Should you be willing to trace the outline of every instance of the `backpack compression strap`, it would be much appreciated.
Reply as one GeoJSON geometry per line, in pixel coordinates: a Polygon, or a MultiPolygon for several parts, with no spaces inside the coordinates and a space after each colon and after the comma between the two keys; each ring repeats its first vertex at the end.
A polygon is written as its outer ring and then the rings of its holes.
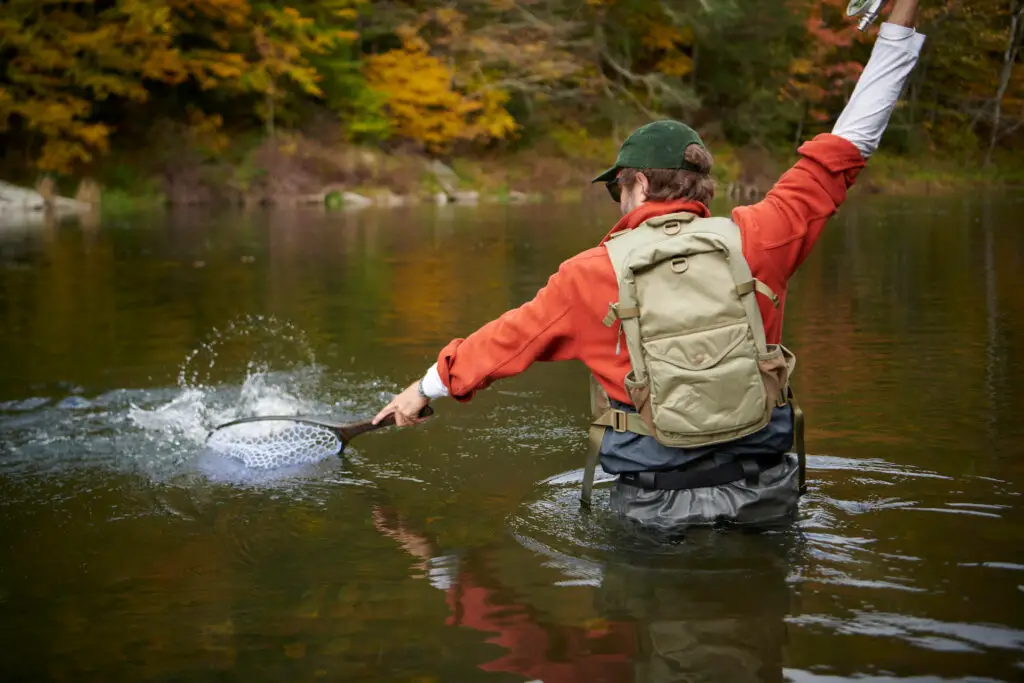
{"type": "Polygon", "coordinates": [[[587,452],[582,484],[581,501],[585,507],[590,507],[593,484],[601,446],[606,427],[610,427],[619,432],[627,431],[643,435],[650,436],[651,432],[639,414],[616,409],[609,409],[593,421],[589,429],[587,452]]]}
{"type": "Polygon", "coordinates": [[[606,428],[610,427],[620,432],[628,431],[650,436],[650,431],[640,415],[615,408],[611,405],[611,399],[592,373],[589,378],[590,384],[590,402],[591,422],[588,432],[588,442],[582,483],[581,502],[584,507],[589,508],[591,503],[592,490],[597,466],[600,458],[600,450],[606,428]]]}

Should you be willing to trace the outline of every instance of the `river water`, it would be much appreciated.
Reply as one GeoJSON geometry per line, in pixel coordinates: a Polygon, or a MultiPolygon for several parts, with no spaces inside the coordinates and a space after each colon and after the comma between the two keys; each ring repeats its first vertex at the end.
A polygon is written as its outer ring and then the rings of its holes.
{"type": "Polygon", "coordinates": [[[544,364],[492,387],[467,404],[436,401],[437,417],[417,429],[384,429],[352,440],[343,456],[283,474],[211,469],[196,458],[212,425],[239,415],[305,412],[351,421],[370,415],[432,362],[441,346],[533,296],[560,261],[598,241],[618,215],[613,204],[432,207],[356,212],[170,213],[0,230],[0,681],[716,681],[914,681],[1024,681],[1024,280],[1023,196],[971,196],[952,198],[862,197],[843,208],[791,285],[784,338],[798,356],[796,387],[808,417],[809,491],[794,529],[770,534],[698,532],[671,546],[628,535],[602,510],[608,487],[600,486],[594,513],[583,514],[576,503],[587,416],[586,371],[579,363],[544,364]]]}

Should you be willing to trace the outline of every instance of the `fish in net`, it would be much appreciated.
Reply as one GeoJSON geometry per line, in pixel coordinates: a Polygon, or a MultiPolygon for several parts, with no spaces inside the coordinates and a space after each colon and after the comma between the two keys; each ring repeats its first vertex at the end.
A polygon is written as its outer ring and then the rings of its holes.
{"type": "Polygon", "coordinates": [[[225,426],[214,431],[208,438],[207,447],[220,454],[237,460],[252,469],[273,469],[313,463],[338,454],[344,447],[343,441],[337,433],[327,426],[284,419],[247,422],[225,426]]]}

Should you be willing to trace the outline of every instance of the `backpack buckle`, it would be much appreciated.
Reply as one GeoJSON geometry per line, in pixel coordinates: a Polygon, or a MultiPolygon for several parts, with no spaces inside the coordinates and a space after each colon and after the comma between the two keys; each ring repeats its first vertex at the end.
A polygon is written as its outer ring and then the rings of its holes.
{"type": "Polygon", "coordinates": [[[607,313],[602,322],[607,327],[611,327],[616,319],[618,319],[618,303],[609,303],[608,309],[607,313]]]}
{"type": "Polygon", "coordinates": [[[623,432],[627,431],[626,424],[627,426],[627,414],[625,411],[614,409],[612,412],[612,425],[611,425],[616,432],[623,432]]]}

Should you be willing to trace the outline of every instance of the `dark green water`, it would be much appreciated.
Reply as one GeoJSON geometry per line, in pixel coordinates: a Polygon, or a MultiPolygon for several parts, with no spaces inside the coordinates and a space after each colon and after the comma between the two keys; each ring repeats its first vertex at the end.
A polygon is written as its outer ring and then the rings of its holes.
{"type": "Polygon", "coordinates": [[[367,416],[432,362],[439,347],[531,297],[561,261],[598,240],[617,217],[614,205],[434,208],[355,213],[175,214],[0,231],[0,681],[715,681],[1024,681],[1024,304],[1024,196],[960,198],[863,198],[844,208],[792,284],[784,337],[798,355],[797,388],[808,416],[809,488],[797,527],[781,534],[698,533],[666,548],[624,535],[605,514],[581,515],[576,503],[587,412],[586,373],[578,364],[545,364],[492,387],[466,406],[438,400],[438,417],[419,429],[383,430],[354,440],[345,455],[282,478],[237,478],[199,467],[193,460],[210,425],[243,412],[317,412],[344,420],[367,416]]]}

